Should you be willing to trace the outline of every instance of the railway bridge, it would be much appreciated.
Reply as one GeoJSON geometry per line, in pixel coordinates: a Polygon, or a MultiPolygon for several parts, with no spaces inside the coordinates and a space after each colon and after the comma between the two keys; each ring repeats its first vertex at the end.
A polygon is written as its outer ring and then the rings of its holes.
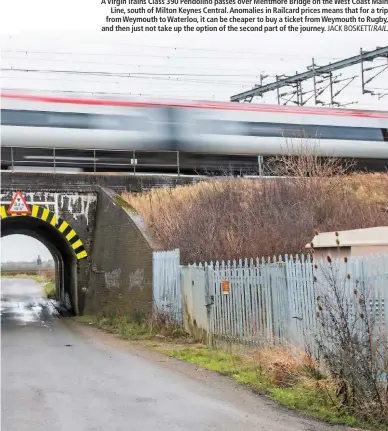
{"type": "Polygon", "coordinates": [[[155,187],[172,186],[190,181],[190,179],[143,177],[80,175],[66,174],[2,173],[2,179],[0,200],[1,220],[1,236],[20,234],[31,236],[42,242],[52,254],[55,263],[57,297],[63,306],[77,314],[92,313],[107,314],[111,313],[145,315],[150,311],[152,304],[152,253],[156,246],[140,217],[118,199],[118,193],[125,190],[135,192],[155,187]],[[26,214],[10,214],[9,209],[17,192],[21,192],[30,212],[26,214]]]}

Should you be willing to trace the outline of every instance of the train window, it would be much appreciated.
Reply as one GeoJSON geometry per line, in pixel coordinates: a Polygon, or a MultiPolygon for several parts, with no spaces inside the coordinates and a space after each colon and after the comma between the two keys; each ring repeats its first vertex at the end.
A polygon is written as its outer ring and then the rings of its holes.
{"type": "Polygon", "coordinates": [[[81,129],[121,130],[123,131],[128,130],[145,131],[149,130],[149,121],[147,117],[143,116],[107,115],[83,113],[34,111],[18,110],[6,110],[1,110],[1,119],[2,125],[15,126],[40,127],[72,128],[81,129]]]}
{"type": "Polygon", "coordinates": [[[200,120],[196,122],[196,128],[198,133],[211,134],[219,134],[240,135],[254,137],[276,137],[295,138],[308,137],[316,139],[330,139],[366,141],[382,141],[381,130],[376,128],[351,127],[337,126],[307,125],[279,123],[278,124],[270,123],[244,122],[223,121],[217,120],[200,120]]]}
{"type": "Polygon", "coordinates": [[[388,129],[382,129],[383,139],[384,141],[388,141],[388,129]]]}

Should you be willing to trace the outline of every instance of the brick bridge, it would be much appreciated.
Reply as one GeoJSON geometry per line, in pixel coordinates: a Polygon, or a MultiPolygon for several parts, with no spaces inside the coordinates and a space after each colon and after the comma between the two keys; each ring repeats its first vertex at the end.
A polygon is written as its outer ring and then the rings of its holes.
{"type": "Polygon", "coordinates": [[[2,173],[1,196],[1,236],[20,234],[31,236],[42,242],[50,251],[55,262],[57,296],[61,303],[76,314],[92,313],[107,314],[111,313],[145,315],[150,312],[152,304],[152,253],[156,246],[143,224],[140,216],[130,211],[117,200],[117,193],[124,191],[140,191],[154,187],[172,186],[194,181],[189,178],[173,178],[79,175],[68,174],[2,173]],[[16,191],[21,191],[31,209],[31,215],[8,215],[7,210],[16,191]]]}

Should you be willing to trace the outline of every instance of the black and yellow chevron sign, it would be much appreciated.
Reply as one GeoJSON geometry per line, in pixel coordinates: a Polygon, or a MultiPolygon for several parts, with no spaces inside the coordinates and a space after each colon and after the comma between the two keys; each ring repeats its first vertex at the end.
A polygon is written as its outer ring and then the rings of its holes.
{"type": "Polygon", "coordinates": [[[5,205],[1,205],[0,210],[0,218],[3,219],[11,217],[21,217],[21,216],[38,218],[54,227],[63,235],[74,251],[78,260],[83,259],[87,257],[87,253],[83,244],[76,232],[66,221],[61,218],[57,218],[54,212],[51,211],[44,207],[36,205],[31,205],[31,214],[15,214],[9,215],[7,212],[7,208],[5,205]]]}

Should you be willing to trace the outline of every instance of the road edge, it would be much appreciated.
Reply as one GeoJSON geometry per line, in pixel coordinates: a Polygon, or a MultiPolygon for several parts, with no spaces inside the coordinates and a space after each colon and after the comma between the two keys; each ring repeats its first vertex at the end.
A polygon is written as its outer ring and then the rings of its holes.
{"type": "Polygon", "coordinates": [[[123,340],[116,335],[95,327],[95,326],[79,322],[70,317],[61,320],[71,331],[90,341],[103,344],[110,347],[118,349],[129,354],[138,356],[170,371],[177,372],[192,380],[203,383],[212,388],[221,390],[227,387],[238,394],[239,398],[250,397],[254,396],[258,401],[263,403],[265,407],[279,414],[292,416],[293,418],[306,421],[306,425],[310,425],[312,431],[317,431],[325,427],[334,431],[370,431],[366,429],[355,428],[344,425],[334,425],[314,417],[308,415],[303,412],[289,408],[273,400],[266,394],[238,382],[229,377],[213,371],[201,368],[195,364],[168,356],[163,353],[152,348],[152,340],[146,341],[123,340]],[[210,385],[209,380],[216,380],[217,384],[210,385]]]}

